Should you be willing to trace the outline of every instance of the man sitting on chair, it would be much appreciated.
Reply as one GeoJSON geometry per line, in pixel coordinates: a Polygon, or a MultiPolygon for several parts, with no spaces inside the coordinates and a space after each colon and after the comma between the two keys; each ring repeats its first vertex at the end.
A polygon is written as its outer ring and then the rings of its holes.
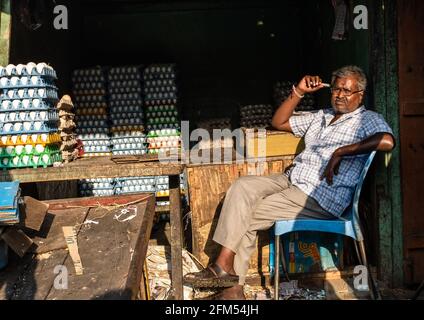
{"type": "Polygon", "coordinates": [[[293,165],[286,173],[269,176],[247,176],[237,179],[227,191],[213,240],[222,246],[216,261],[200,272],[188,274],[184,277],[186,283],[199,287],[221,287],[226,288],[216,295],[214,299],[245,299],[243,287],[248,269],[250,257],[254,250],[258,231],[268,229],[278,220],[307,219],[334,219],[340,216],[352,201],[354,190],[368,155],[372,151],[376,150],[388,152],[394,148],[394,137],[391,129],[381,115],[366,109],[362,104],[367,81],[364,72],[357,66],[346,66],[333,73],[331,84],[331,108],[303,115],[293,115],[293,112],[305,93],[313,93],[325,87],[319,76],[305,76],[292,91],[291,95],[283,102],[276,112],[272,120],[273,127],[279,130],[291,132],[298,137],[304,137],[305,149],[294,160],[293,165]]]}

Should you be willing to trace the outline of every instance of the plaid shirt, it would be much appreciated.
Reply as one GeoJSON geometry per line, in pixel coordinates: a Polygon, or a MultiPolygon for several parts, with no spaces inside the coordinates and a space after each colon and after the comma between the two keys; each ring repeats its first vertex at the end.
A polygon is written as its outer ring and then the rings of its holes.
{"type": "Polygon", "coordinates": [[[304,137],[306,149],[295,158],[291,170],[286,173],[290,178],[291,182],[309,196],[313,198],[327,211],[336,216],[340,216],[351,202],[357,182],[368,155],[344,156],[339,167],[339,173],[333,177],[333,183],[330,187],[325,179],[320,180],[328,162],[337,148],[359,142],[377,133],[382,132],[393,134],[391,129],[380,114],[366,110],[364,105],[352,112],[342,115],[339,119],[330,125],[331,121],[335,114],[333,109],[325,109],[314,113],[298,116],[292,116],[289,121],[294,135],[298,137],[304,137]]]}

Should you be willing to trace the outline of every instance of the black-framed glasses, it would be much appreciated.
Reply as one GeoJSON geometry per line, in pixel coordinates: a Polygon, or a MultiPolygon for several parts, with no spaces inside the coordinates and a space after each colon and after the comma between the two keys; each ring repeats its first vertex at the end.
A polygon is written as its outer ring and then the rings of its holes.
{"type": "Polygon", "coordinates": [[[332,95],[337,95],[341,93],[344,95],[342,96],[348,97],[352,96],[352,95],[363,91],[365,90],[362,90],[352,91],[348,89],[335,87],[331,87],[330,90],[332,95]]]}

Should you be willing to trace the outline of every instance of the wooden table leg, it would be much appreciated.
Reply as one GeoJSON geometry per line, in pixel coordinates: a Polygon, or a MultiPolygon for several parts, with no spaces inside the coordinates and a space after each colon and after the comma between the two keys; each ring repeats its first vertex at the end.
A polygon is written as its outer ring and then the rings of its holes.
{"type": "Polygon", "coordinates": [[[182,226],[181,205],[180,182],[179,175],[169,176],[170,200],[170,214],[171,236],[171,276],[174,300],[183,300],[183,279],[182,256],[182,226]]]}

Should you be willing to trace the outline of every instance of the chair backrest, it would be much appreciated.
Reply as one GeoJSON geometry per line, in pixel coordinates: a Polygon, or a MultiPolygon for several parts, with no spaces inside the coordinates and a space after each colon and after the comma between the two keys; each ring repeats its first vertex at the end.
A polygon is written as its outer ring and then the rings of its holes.
{"type": "Polygon", "coordinates": [[[363,240],[362,227],[360,221],[358,208],[359,204],[359,200],[363,184],[366,176],[374,158],[377,151],[372,151],[369,155],[366,161],[359,178],[354,194],[352,204],[349,208],[349,215],[352,215],[348,218],[352,220],[353,226],[358,240],[363,240]]]}

